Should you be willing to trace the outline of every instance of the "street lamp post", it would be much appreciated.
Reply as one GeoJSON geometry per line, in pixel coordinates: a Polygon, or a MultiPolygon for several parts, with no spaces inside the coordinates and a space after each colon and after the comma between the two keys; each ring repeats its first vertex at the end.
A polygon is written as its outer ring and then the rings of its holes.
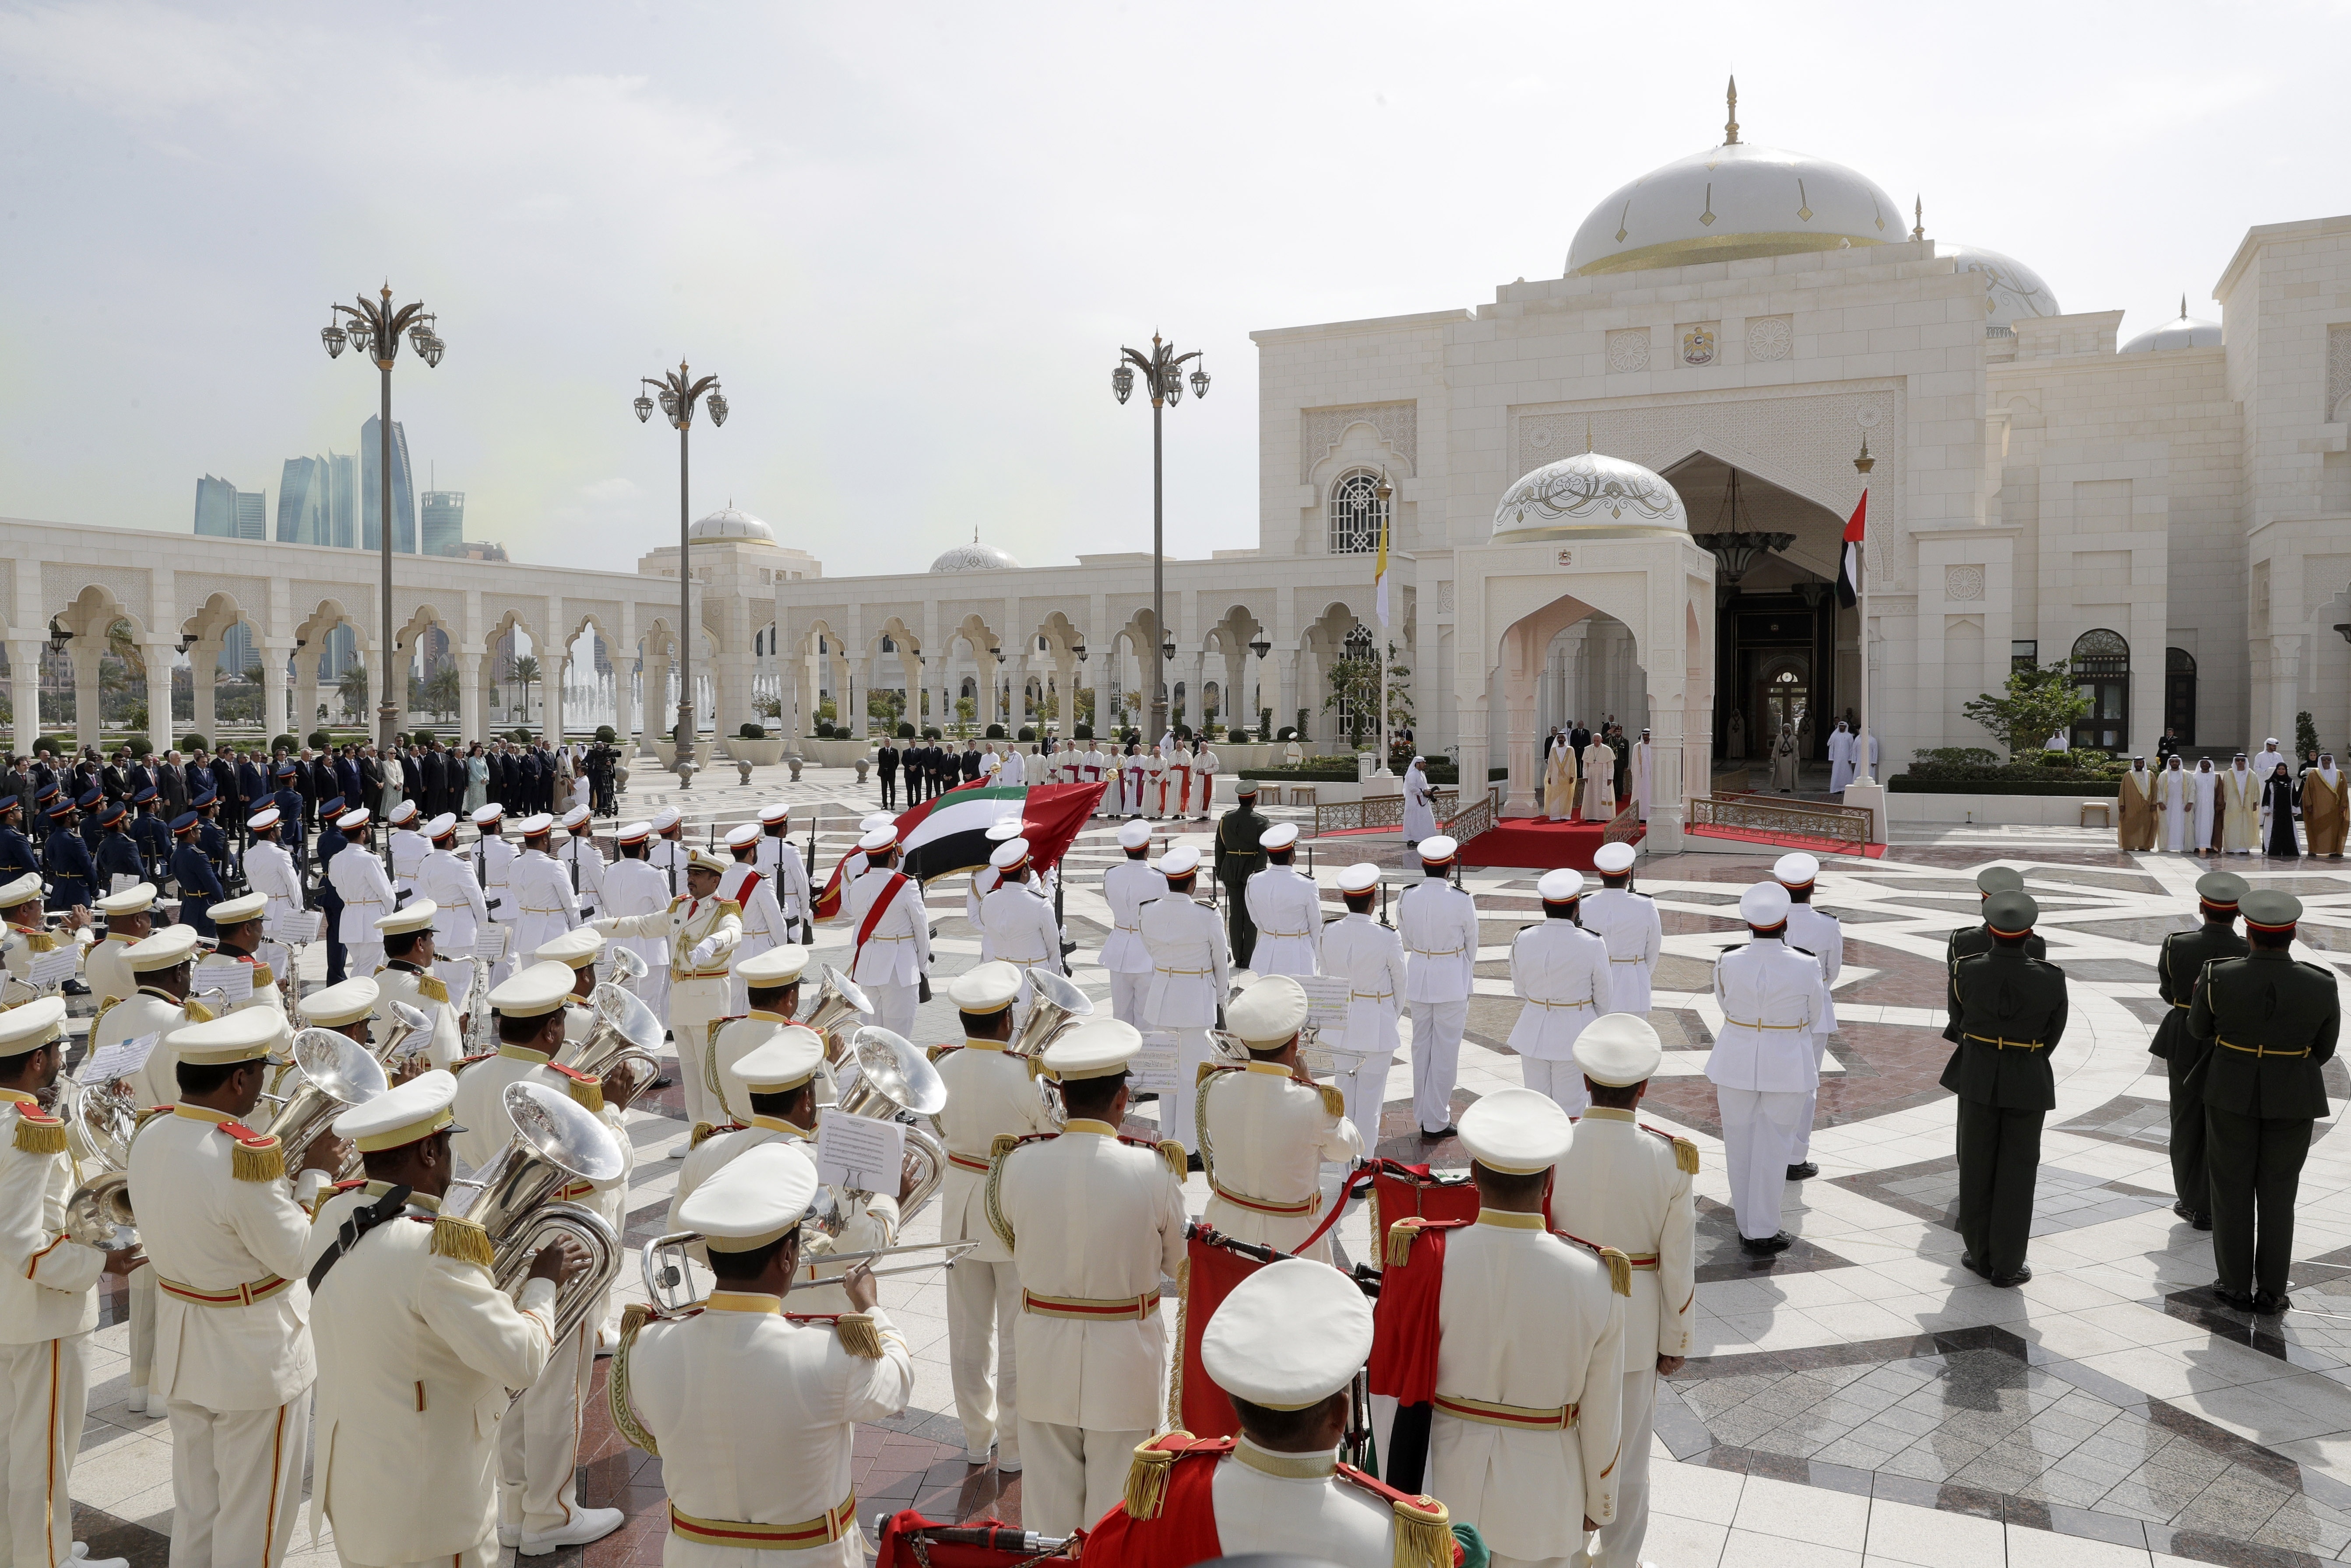
{"type": "MultiPolygon", "coordinates": [[[[1184,389],[1183,363],[1200,358],[1198,350],[1177,355],[1173,345],[1155,333],[1150,355],[1125,347],[1111,378],[1117,402],[1124,405],[1134,389],[1137,369],[1144,372],[1154,414],[1154,490],[1153,632],[1155,643],[1166,636],[1164,612],[1164,448],[1162,422],[1164,408],[1180,402],[1184,389]]],[[[1167,691],[1163,671],[1155,671],[1148,715],[1150,735],[1155,737],[1165,728],[1167,691]]],[[[1211,382],[1203,366],[1195,366],[1189,377],[1195,399],[1205,399],[1211,382]]],[[[1173,657],[1172,638],[1166,638],[1163,664],[1173,657]]]]}
{"type": "Polygon", "coordinates": [[[689,434],[695,404],[705,398],[713,424],[723,427],[730,410],[715,375],[694,380],[684,361],[675,371],[665,371],[662,378],[641,378],[642,384],[656,389],[652,396],[641,392],[632,405],[642,423],[648,421],[656,402],[680,435],[680,624],[675,639],[681,693],[674,732],[674,759],[682,783],[689,786],[693,770],[693,747],[696,720],[691,681],[691,649],[692,638],[689,485],[689,434]]]}
{"type": "Polygon", "coordinates": [[[446,347],[434,328],[438,319],[415,301],[395,310],[391,302],[392,292],[386,282],[375,301],[360,294],[355,306],[333,305],[332,312],[350,320],[331,319],[320,335],[330,358],[337,358],[348,345],[376,363],[381,378],[379,465],[381,656],[378,741],[380,754],[389,758],[392,752],[400,711],[393,689],[394,630],[392,617],[392,374],[403,330],[408,332],[411,347],[430,369],[438,366],[446,347]]]}

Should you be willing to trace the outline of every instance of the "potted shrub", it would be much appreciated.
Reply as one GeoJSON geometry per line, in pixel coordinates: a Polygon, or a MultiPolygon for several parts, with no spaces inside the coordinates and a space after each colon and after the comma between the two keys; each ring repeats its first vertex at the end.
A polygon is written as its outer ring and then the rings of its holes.
{"type": "Polygon", "coordinates": [[[755,721],[746,721],[726,743],[726,756],[738,763],[748,763],[755,767],[774,766],[782,760],[786,742],[780,738],[770,738],[764,726],[755,721]]]}
{"type": "Polygon", "coordinates": [[[1023,726],[1018,730],[1016,737],[1019,741],[1026,743],[1034,743],[1037,739],[1037,733],[1033,727],[1023,726]]]}
{"type": "Polygon", "coordinates": [[[192,732],[182,737],[177,743],[179,749],[184,754],[190,753],[199,748],[208,748],[210,743],[205,736],[192,732]]]}
{"type": "Polygon", "coordinates": [[[1072,739],[1092,742],[1094,738],[1094,730],[1091,724],[1080,722],[1072,727],[1072,739]]]}

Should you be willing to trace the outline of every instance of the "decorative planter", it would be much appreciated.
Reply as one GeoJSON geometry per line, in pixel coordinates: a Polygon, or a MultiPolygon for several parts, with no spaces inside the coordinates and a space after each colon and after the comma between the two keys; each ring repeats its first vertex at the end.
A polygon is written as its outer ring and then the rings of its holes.
{"type": "Polygon", "coordinates": [[[726,755],[732,760],[751,762],[756,768],[774,766],[781,762],[788,742],[781,738],[756,740],[733,736],[725,741],[726,755]]]}
{"type": "MultiPolygon", "coordinates": [[[[674,741],[664,737],[653,741],[653,750],[664,770],[674,770],[676,758],[676,749],[674,741]]],[[[694,749],[694,761],[698,768],[706,768],[711,758],[713,742],[697,738],[694,749]]]]}

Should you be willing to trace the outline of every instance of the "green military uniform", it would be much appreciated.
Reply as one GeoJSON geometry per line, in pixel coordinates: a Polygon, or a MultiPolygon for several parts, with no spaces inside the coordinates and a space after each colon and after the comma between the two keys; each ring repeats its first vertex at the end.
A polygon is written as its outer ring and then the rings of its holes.
{"type": "MultiPolygon", "coordinates": [[[[1948,981],[1955,977],[1959,959],[1986,953],[1993,945],[1990,933],[1982,924],[1956,929],[1948,935],[1945,957],[1948,981]]],[[[1988,867],[1975,878],[1981,896],[1986,901],[1999,894],[2022,892],[2024,883],[2022,874],[2010,867],[1988,867]]],[[[1960,1018],[1955,989],[1947,996],[1947,1021],[1942,1037],[1958,1046],[1961,1040],[1960,1018]]],[[[2037,934],[2027,937],[2024,950],[2030,957],[2045,957],[2045,943],[2037,934]]]]}
{"type": "Polygon", "coordinates": [[[2205,1110],[2202,1098],[2202,1070],[2210,1047],[2189,1032],[2187,1022],[2198,979],[2210,961],[2243,956],[2250,946],[2233,927],[2239,904],[2249,885],[2236,873],[2217,871],[2201,877],[2197,884],[2204,923],[2198,930],[2168,934],[2158,954],[2158,988],[2168,1009],[2149,1047],[2151,1054],[2166,1062],[2170,1114],[2169,1152],[2178,1201],[2174,1211],[2201,1228],[2210,1228],[2211,1206],[2207,1158],[2205,1110]]]}
{"type": "MultiPolygon", "coordinates": [[[[2208,963],[2198,984],[2188,1018],[2188,1033],[2212,1045],[2202,1077],[2218,1291],[2230,1304],[2265,1312],[2283,1310],[2291,1259],[2296,1192],[2314,1120],[2329,1113],[2322,1070],[2335,1050],[2340,1020],[2336,982],[2330,968],[2295,960],[2283,944],[2208,963]]],[[[2241,900],[2249,937],[2290,937],[2302,911],[2299,899],[2263,890],[2241,900]]]]}
{"type": "MultiPolygon", "coordinates": [[[[2025,1262],[2043,1121],[2055,1103],[2052,1056],[2064,1033],[2069,1011],[2064,971],[2017,946],[1996,943],[1990,951],[1959,959],[1952,977],[1951,997],[1962,1035],[1939,1082],[1959,1097],[1959,1230],[1971,1269],[1998,1284],[2016,1284],[2030,1277],[2025,1262]]],[[[1987,926],[1991,933],[2027,933],[2039,915],[2034,901],[2022,892],[1997,894],[1986,904],[1987,926]]]]}
{"type": "Polygon", "coordinates": [[[1218,820],[1215,841],[1214,872],[1223,888],[1230,951],[1235,967],[1249,967],[1252,959],[1257,932],[1246,904],[1245,888],[1249,877],[1268,864],[1260,837],[1272,824],[1256,809],[1257,782],[1243,779],[1237,787],[1238,806],[1218,820]]]}

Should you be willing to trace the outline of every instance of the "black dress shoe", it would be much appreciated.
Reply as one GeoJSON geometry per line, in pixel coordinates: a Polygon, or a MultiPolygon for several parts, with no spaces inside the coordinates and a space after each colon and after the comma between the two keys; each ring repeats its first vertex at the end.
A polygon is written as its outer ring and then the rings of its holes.
{"type": "Polygon", "coordinates": [[[1794,1239],[1789,1232],[1782,1231],[1770,1238],[1759,1239],[1740,1238],[1740,1245],[1742,1251],[1754,1256],[1769,1256],[1783,1251],[1792,1245],[1794,1239]]]}
{"type": "Polygon", "coordinates": [[[2172,1212],[2180,1218],[2193,1221],[2196,1213],[2184,1199],[2173,1203],[2172,1212]]]}
{"type": "Polygon", "coordinates": [[[2213,1224],[2212,1216],[2209,1213],[2193,1214],[2189,1218],[2189,1222],[2194,1229],[2202,1232],[2211,1231],[2213,1224]]]}
{"type": "Polygon", "coordinates": [[[1418,1135],[1422,1142],[1433,1142],[1458,1135],[1458,1127],[1449,1124],[1443,1128],[1434,1131],[1424,1129],[1419,1130],[1418,1135]]]}
{"type": "Polygon", "coordinates": [[[2225,1305],[2236,1310],[2250,1312],[2258,1311],[2258,1299],[2253,1293],[2231,1291],[2216,1281],[2211,1288],[2214,1295],[2225,1305]]]}
{"type": "Polygon", "coordinates": [[[1988,1276],[1991,1283],[1999,1288],[2013,1289],[2029,1281],[2033,1277],[2030,1264],[2021,1265],[2013,1273],[1998,1276],[1988,1276]]]}
{"type": "Polygon", "coordinates": [[[2289,1296],[2257,1291],[2253,1295],[2252,1311],[2260,1315],[2278,1315],[2289,1310],[2292,1304],[2289,1296]]]}
{"type": "Polygon", "coordinates": [[[87,984],[78,979],[67,979],[60,987],[62,994],[72,996],[85,996],[90,994],[87,984]]]}
{"type": "Polygon", "coordinates": [[[1802,1180],[1819,1175],[1819,1168],[1816,1163],[1807,1161],[1786,1166],[1785,1180],[1802,1180]]]}
{"type": "Polygon", "coordinates": [[[1202,1156],[1197,1153],[1193,1153],[1187,1155],[1186,1166],[1187,1171],[1196,1173],[1205,1171],[1205,1167],[1202,1156]]]}
{"type": "Polygon", "coordinates": [[[1959,1260],[1961,1267],[1968,1271],[1980,1275],[1983,1273],[1971,1253],[1963,1253],[1959,1260]]]}

